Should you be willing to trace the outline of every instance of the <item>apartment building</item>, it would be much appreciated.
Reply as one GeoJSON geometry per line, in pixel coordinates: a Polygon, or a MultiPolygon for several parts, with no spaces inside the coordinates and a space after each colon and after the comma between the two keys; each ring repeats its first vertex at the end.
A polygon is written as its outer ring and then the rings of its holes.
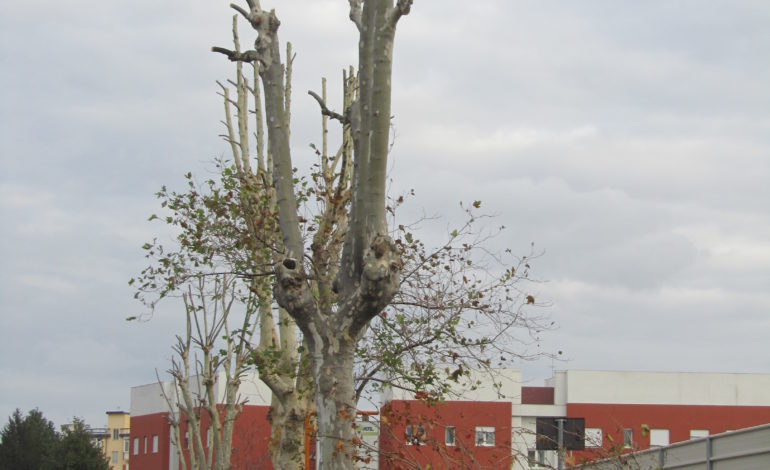
{"type": "MultiPolygon", "coordinates": [[[[733,430],[770,423],[770,374],[698,373],[570,370],[557,372],[541,386],[527,385],[519,370],[503,369],[494,372],[494,381],[484,374],[474,378],[474,390],[456,390],[453,398],[437,404],[394,388],[383,394],[378,416],[370,416],[366,424],[369,434],[368,445],[379,451],[377,458],[360,462],[360,467],[387,469],[414,468],[414,464],[445,469],[509,469],[526,470],[558,467],[560,455],[563,465],[568,467],[590,460],[674,443],[733,430]],[[554,429],[559,421],[564,424],[563,441],[568,449],[560,454],[554,433],[544,431],[544,423],[554,429]]],[[[131,391],[131,461],[135,468],[150,470],[176,470],[180,468],[169,424],[169,408],[161,389],[169,396],[173,396],[171,383],[134,387],[131,391]]],[[[267,452],[270,430],[268,420],[270,393],[255,375],[244,381],[242,393],[249,400],[237,422],[232,468],[271,468],[267,452]]]]}
{"type": "Polygon", "coordinates": [[[558,371],[542,386],[525,386],[518,371],[506,370],[497,373],[498,389],[481,375],[478,390],[461,394],[459,399],[431,404],[400,392],[394,392],[386,398],[382,411],[383,418],[380,431],[380,468],[408,468],[412,462],[437,468],[541,469],[557,467],[559,462],[555,434],[543,434],[543,423],[550,424],[554,430],[560,420],[566,426],[562,439],[572,447],[562,454],[562,464],[568,466],[595,459],[702,437],[709,435],[770,423],[770,374],[756,374],[602,371],[558,371]]]}

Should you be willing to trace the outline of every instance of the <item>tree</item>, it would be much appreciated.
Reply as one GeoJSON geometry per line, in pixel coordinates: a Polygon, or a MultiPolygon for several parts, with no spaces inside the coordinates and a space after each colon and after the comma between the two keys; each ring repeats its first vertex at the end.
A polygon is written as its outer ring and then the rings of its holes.
{"type": "Polygon", "coordinates": [[[2,431],[0,445],[0,470],[111,470],[106,458],[94,443],[88,429],[82,420],[74,417],[72,425],[61,434],[57,433],[52,422],[46,420],[41,412],[36,409],[30,411],[25,418],[17,408],[2,431]]]}
{"type": "Polygon", "coordinates": [[[284,65],[281,59],[278,32],[280,23],[274,11],[264,11],[256,0],[247,0],[249,11],[234,5],[258,33],[254,49],[245,52],[216,48],[234,61],[259,62],[259,73],[264,90],[265,109],[280,232],[284,251],[276,268],[275,299],[294,320],[302,332],[310,352],[319,430],[317,436],[320,446],[319,465],[325,469],[354,468],[353,423],[356,411],[353,370],[356,347],[370,321],[390,303],[398,289],[402,263],[399,249],[388,233],[386,222],[386,166],[390,141],[392,56],[397,22],[410,10],[412,0],[350,0],[350,17],[359,32],[358,92],[355,100],[344,112],[343,120],[349,125],[353,136],[353,171],[351,183],[351,201],[345,237],[340,260],[332,264],[317,250],[306,251],[298,215],[285,105],[284,65]]]}
{"type": "Polygon", "coordinates": [[[83,421],[77,418],[73,418],[73,422],[71,426],[67,427],[60,436],[55,448],[55,463],[52,467],[56,470],[110,470],[111,468],[106,457],[102,452],[100,448],[95,445],[88,429],[83,421]]]}
{"type": "Polygon", "coordinates": [[[45,419],[42,413],[36,409],[30,410],[25,417],[17,408],[0,434],[0,470],[28,470],[51,469],[55,461],[54,454],[58,438],[53,423],[45,419]]]}
{"type": "Polygon", "coordinates": [[[172,358],[172,366],[169,371],[174,381],[175,399],[165,396],[172,413],[169,418],[180,464],[185,470],[186,464],[182,442],[182,420],[186,421],[191,445],[189,455],[192,468],[203,470],[229,468],[231,458],[232,440],[235,420],[241,405],[238,395],[241,378],[246,371],[247,347],[254,332],[254,326],[250,324],[251,314],[247,312],[241,326],[235,334],[231,331],[231,308],[238,294],[231,279],[224,275],[215,279],[211,302],[207,294],[205,280],[199,277],[196,292],[191,285],[183,297],[187,316],[185,336],[177,335],[177,344],[173,347],[178,357],[172,358]],[[202,418],[204,412],[208,418],[211,442],[204,442],[202,418]],[[224,380],[225,397],[221,407],[216,392],[218,382],[224,380]],[[220,337],[225,339],[224,349],[216,350],[220,337]],[[195,358],[195,351],[200,352],[200,358],[195,358]]]}
{"type": "Polygon", "coordinates": [[[322,108],[323,144],[315,149],[320,161],[306,181],[294,172],[289,151],[291,51],[287,46],[287,64],[281,62],[277,33],[279,22],[274,12],[263,11],[257,2],[249,1],[249,11],[233,6],[258,32],[254,50],[241,51],[235,18],[233,23],[234,49],[214,48],[236,63],[235,98],[223,84],[226,134],[233,156],[233,166],[220,162],[221,179],[197,186],[189,173],[188,193],[168,193],[164,188],[158,195],[173,213],[165,221],[179,229],[179,249],[168,251],[155,241],[144,246],[154,263],[139,276],[137,297],[153,291],[160,298],[180,290],[182,285],[233,273],[252,295],[239,298],[254,315],[244,326],[259,322],[260,342],[251,348],[252,358],[273,394],[271,455],[276,468],[294,468],[288,456],[300,449],[301,421],[311,406],[307,401],[308,377],[312,372],[324,468],[350,468],[355,457],[353,422],[357,402],[366,390],[384,385],[405,387],[435,400],[452,391],[444,379],[474,387],[468,380],[470,369],[492,369],[497,365],[533,355],[519,346],[537,341],[537,335],[549,326],[541,318],[524,315],[522,307],[536,302],[515,284],[528,278],[530,257],[514,258],[509,250],[499,256],[488,252],[482,244],[491,237],[475,229],[480,201],[467,208],[468,224],[448,233],[447,243],[430,251],[402,224],[389,231],[385,219],[404,199],[385,199],[385,169],[389,147],[391,54],[396,23],[409,9],[411,2],[351,1],[351,18],[360,31],[359,71],[345,74],[343,112],[337,113],[327,108],[324,83],[321,96],[310,92],[322,108]],[[329,155],[325,139],[329,118],[342,123],[343,141],[338,152],[329,155]],[[250,149],[248,127],[254,114],[256,147],[250,149]],[[243,61],[253,65],[252,87],[243,72],[243,61]],[[265,153],[263,123],[267,123],[268,149],[265,153]],[[514,330],[526,330],[526,338],[514,338],[514,330]],[[302,332],[302,347],[297,340],[296,327],[302,332]],[[273,303],[278,303],[277,320],[273,317],[273,303]],[[312,201],[318,211],[307,210],[312,201]]]}

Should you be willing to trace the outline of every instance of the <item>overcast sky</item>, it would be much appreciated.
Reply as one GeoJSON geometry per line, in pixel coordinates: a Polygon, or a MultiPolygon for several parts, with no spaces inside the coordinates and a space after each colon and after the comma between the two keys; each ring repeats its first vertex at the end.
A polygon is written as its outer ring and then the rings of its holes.
{"type": "MultiPolygon", "coordinates": [[[[536,292],[560,327],[543,338],[543,351],[563,350],[567,363],[538,362],[524,367],[526,379],[537,385],[556,368],[750,372],[770,373],[770,63],[770,4],[766,0],[618,2],[614,1],[416,0],[411,14],[400,22],[395,53],[393,109],[396,138],[391,171],[393,192],[415,189],[410,211],[445,215],[435,226],[445,230],[459,214],[457,202],[478,200],[508,228],[502,243],[525,255],[531,242],[546,254],[533,266],[535,276],[546,281],[536,292]]],[[[222,110],[215,80],[229,78],[232,64],[208,51],[212,45],[230,45],[230,2],[201,0],[68,1],[6,0],[0,8],[0,421],[14,410],[38,407],[59,425],[76,414],[96,426],[106,423],[105,410],[129,408],[129,387],[155,381],[155,369],[166,369],[174,332],[182,328],[179,306],[166,304],[147,323],[126,323],[125,317],[142,312],[126,282],[145,265],[141,246],[159,227],[145,221],[158,207],[153,194],[163,184],[182,190],[187,170],[207,177],[213,158],[229,150],[218,138],[222,110]]],[[[318,141],[318,107],[305,93],[327,76],[335,92],[342,68],[356,60],[356,34],[344,0],[263,1],[263,6],[276,8],[281,21],[281,39],[293,41],[295,52],[293,153],[298,167],[313,161],[309,143],[318,141]]]]}

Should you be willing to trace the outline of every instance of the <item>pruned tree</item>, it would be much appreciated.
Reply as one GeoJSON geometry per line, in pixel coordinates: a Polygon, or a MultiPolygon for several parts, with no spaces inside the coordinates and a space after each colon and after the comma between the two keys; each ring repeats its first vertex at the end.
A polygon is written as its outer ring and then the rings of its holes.
{"type": "Polygon", "coordinates": [[[230,146],[233,163],[217,162],[219,177],[198,185],[189,172],[187,193],[169,193],[165,187],[157,195],[173,214],[164,220],[179,230],[177,249],[168,250],[155,240],[144,247],[153,263],[137,277],[137,296],[151,304],[195,286],[198,298],[222,299],[210,283],[226,274],[250,316],[243,329],[259,327],[259,341],[246,349],[272,393],[270,454],[275,468],[301,468],[302,420],[314,407],[318,414],[319,468],[352,468],[356,459],[354,420],[359,399],[386,386],[403,387],[431,400],[441,399],[459,386],[474,387],[469,370],[487,369],[494,378],[494,367],[539,355],[528,348],[549,325],[543,318],[528,315],[523,308],[536,300],[519,285],[528,279],[530,257],[515,258],[510,250],[490,253],[486,244],[493,235],[477,229],[479,201],[467,209],[467,224],[448,232],[447,241],[432,251],[413,234],[414,225],[396,225],[390,230],[386,219],[404,200],[386,198],[386,165],[390,145],[390,81],[395,28],[400,18],[409,12],[411,0],[350,0],[350,18],[359,31],[359,68],[344,72],[342,112],[328,108],[324,80],[320,94],[308,92],[320,105],[323,141],[315,149],[318,160],[307,179],[295,174],[290,152],[291,50],[288,44],[285,62],[281,59],[276,12],[263,10],[257,1],[247,0],[248,9],[231,5],[258,32],[253,50],[242,50],[235,16],[233,20],[234,49],[212,48],[236,63],[236,79],[221,86],[225,115],[223,137],[230,146]],[[329,152],[326,138],[329,119],[341,123],[342,142],[337,152],[329,152]],[[244,63],[250,64],[249,77],[244,71],[244,63]]]}
{"type": "Polygon", "coordinates": [[[353,369],[356,345],[364,334],[369,322],[389,304],[398,290],[402,264],[400,250],[389,235],[386,223],[386,167],[390,141],[392,55],[397,23],[410,9],[412,0],[350,0],[350,17],[359,32],[358,92],[355,99],[341,115],[351,130],[353,138],[353,168],[347,230],[338,264],[330,262],[323,250],[306,250],[294,187],[284,81],[284,64],[281,58],[278,34],[280,23],[275,12],[262,9],[257,0],[247,0],[249,10],[233,5],[248,21],[257,33],[254,49],[243,51],[214,48],[234,61],[257,63],[263,88],[268,137],[283,253],[279,254],[275,272],[274,294],[277,302],[292,317],[303,334],[310,353],[318,416],[319,466],[325,469],[354,468],[353,423],[356,410],[353,369]]]}

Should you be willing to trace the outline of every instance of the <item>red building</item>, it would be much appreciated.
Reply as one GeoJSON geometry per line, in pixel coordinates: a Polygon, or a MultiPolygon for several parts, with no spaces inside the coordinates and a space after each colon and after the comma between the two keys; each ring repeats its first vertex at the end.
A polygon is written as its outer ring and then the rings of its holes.
{"type": "Polygon", "coordinates": [[[586,450],[566,451],[565,463],[569,464],[672,443],[721,432],[770,423],[770,374],[730,374],[588,371],[558,371],[541,387],[524,386],[519,371],[505,370],[497,378],[503,386],[497,390],[480,377],[483,383],[477,390],[464,394],[467,401],[450,401],[434,406],[409,400],[409,396],[388,397],[384,406],[380,436],[381,468],[395,468],[399,458],[430,465],[434,468],[506,468],[539,469],[558,466],[558,452],[538,446],[537,419],[584,418],[585,432],[579,437],[586,450]],[[495,429],[495,449],[477,445],[470,438],[477,428],[495,429]],[[455,422],[458,446],[450,446],[442,433],[455,422]],[[415,427],[424,437],[425,445],[414,446],[415,427]],[[385,460],[390,454],[396,458],[393,462],[385,460]],[[503,424],[507,416],[511,422],[503,424]],[[457,454],[458,460],[450,460],[457,454]]]}
{"type": "Polygon", "coordinates": [[[511,468],[512,458],[511,426],[512,406],[510,402],[451,401],[431,404],[423,401],[407,400],[393,400],[382,407],[380,414],[380,468],[392,470],[414,468],[414,464],[419,464],[420,468],[453,469],[480,468],[506,470],[511,468]]]}
{"type": "MultiPolygon", "coordinates": [[[[557,451],[538,449],[537,418],[583,418],[586,432],[579,437],[586,450],[566,451],[566,464],[577,464],[586,459],[599,458],[762,424],[770,423],[770,374],[727,374],[594,371],[558,371],[541,387],[523,386],[520,371],[505,369],[497,372],[496,385],[480,376],[481,384],[473,390],[461,391],[461,399],[432,404],[393,389],[384,397],[379,419],[371,418],[360,431],[362,440],[379,452],[379,458],[368,459],[363,468],[397,469],[431,465],[432,469],[509,469],[526,470],[557,466],[557,451]]],[[[168,405],[162,397],[160,384],[132,388],[131,396],[131,467],[143,470],[177,470],[179,466],[168,420],[168,405]]],[[[236,425],[232,463],[235,469],[271,468],[267,448],[270,433],[267,417],[270,392],[255,379],[241,391],[250,399],[236,425]]],[[[164,384],[168,396],[172,396],[170,384],[164,384]]]]}
{"type": "MultiPolygon", "coordinates": [[[[151,470],[176,470],[180,468],[177,449],[169,421],[169,405],[164,397],[175,397],[172,384],[167,382],[162,384],[152,384],[131,388],[131,399],[130,461],[132,469],[151,470]]],[[[259,382],[245,380],[240,394],[249,400],[243,407],[235,422],[231,460],[232,470],[272,469],[267,449],[270,437],[270,428],[267,416],[269,409],[269,391],[259,382]]],[[[188,468],[190,468],[189,451],[192,446],[190,441],[186,421],[181,419],[181,444],[188,468]]],[[[201,413],[201,437],[204,447],[209,448],[211,439],[210,422],[207,413],[201,413]]]]}

